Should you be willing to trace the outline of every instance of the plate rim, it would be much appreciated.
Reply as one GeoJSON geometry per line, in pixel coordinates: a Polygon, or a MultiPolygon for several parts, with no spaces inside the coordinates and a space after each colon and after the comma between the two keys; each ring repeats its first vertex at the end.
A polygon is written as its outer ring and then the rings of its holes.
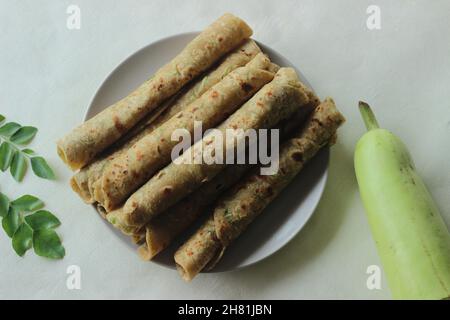
{"type": "MultiPolygon", "coordinates": [[[[318,190],[319,194],[316,202],[312,207],[311,211],[306,217],[302,225],[286,239],[280,242],[279,246],[263,257],[257,260],[248,263],[244,263],[233,268],[203,271],[200,273],[222,273],[240,270],[253,266],[271,257],[289,244],[306,226],[316,211],[319,204],[323,196],[327,183],[329,175],[330,151],[330,147],[325,147],[326,151],[326,166],[320,178],[322,180],[318,190]]],[[[141,47],[120,61],[107,75],[96,88],[95,92],[92,96],[86,109],[83,116],[83,121],[86,121],[98,113],[92,114],[93,105],[98,97],[101,90],[106,83],[111,79],[113,74],[120,68],[143,51],[152,46],[178,38],[193,36],[199,35],[200,31],[190,31],[170,35],[160,38],[141,47]]],[[[314,89],[298,68],[287,58],[271,47],[253,38],[250,39],[254,40],[261,49],[268,49],[284,60],[287,61],[302,79],[301,79],[314,93],[314,89]]],[[[173,266],[157,260],[151,260],[149,261],[163,267],[174,270],[177,268],[174,261],[173,266]]],[[[117,236],[124,238],[120,231],[116,229],[107,223],[117,236]]],[[[91,207],[99,215],[94,203],[91,207]]],[[[103,110],[109,107],[105,106],[103,110]]],[[[139,246],[133,244],[136,248],[139,246]]]]}

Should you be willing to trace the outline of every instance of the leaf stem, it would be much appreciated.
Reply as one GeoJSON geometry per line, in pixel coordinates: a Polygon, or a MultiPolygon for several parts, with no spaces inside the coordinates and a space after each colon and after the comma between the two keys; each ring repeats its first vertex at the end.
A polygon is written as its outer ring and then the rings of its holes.
{"type": "Polygon", "coordinates": [[[28,158],[29,158],[29,155],[23,152],[16,144],[6,137],[4,136],[0,136],[0,138],[4,140],[6,142],[11,145],[16,152],[20,152],[20,153],[28,158]]]}
{"type": "Polygon", "coordinates": [[[379,125],[375,116],[369,105],[365,102],[361,101],[359,101],[359,109],[364,122],[366,127],[368,131],[376,129],[380,128],[379,127],[379,125]]]}

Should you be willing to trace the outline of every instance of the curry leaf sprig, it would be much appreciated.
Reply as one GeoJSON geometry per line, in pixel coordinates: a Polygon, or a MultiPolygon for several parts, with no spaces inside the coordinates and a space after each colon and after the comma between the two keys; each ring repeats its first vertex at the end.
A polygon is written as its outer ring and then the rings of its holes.
{"type": "MultiPolygon", "coordinates": [[[[21,182],[25,175],[28,168],[28,160],[30,161],[32,169],[36,176],[46,179],[55,179],[55,174],[43,157],[39,156],[31,149],[22,147],[30,143],[34,138],[38,130],[34,127],[30,126],[21,126],[20,124],[13,122],[7,122],[0,127],[0,169],[4,172],[9,169],[11,174],[16,181],[21,182]]],[[[0,115],[0,123],[2,123],[5,119],[4,115],[0,115]]]]}
{"type": "Polygon", "coordinates": [[[52,259],[59,259],[63,258],[65,254],[65,250],[58,235],[54,229],[60,225],[58,218],[48,211],[42,209],[44,205],[43,201],[32,195],[24,195],[11,202],[6,195],[0,193],[0,216],[2,220],[2,226],[7,235],[12,239],[12,247],[19,256],[23,256],[29,249],[34,248],[35,253],[40,256],[52,259]]]}

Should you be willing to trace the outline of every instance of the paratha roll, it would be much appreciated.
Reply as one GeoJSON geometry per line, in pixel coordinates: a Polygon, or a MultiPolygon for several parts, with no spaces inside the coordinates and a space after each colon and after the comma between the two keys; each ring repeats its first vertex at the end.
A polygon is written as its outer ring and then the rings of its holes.
{"type": "MultiPolygon", "coordinates": [[[[178,159],[176,163],[173,162],[160,171],[130,197],[121,209],[122,212],[115,221],[119,228],[130,226],[142,226],[159,214],[195,190],[203,184],[211,180],[225,168],[226,164],[214,162],[208,165],[204,160],[199,163],[196,159],[202,159],[203,151],[207,154],[212,154],[216,144],[214,140],[216,135],[207,135],[184,152],[178,159]]],[[[225,160],[226,155],[235,150],[237,145],[245,142],[245,134],[239,135],[233,139],[225,139],[227,129],[239,129],[243,133],[248,129],[254,129],[271,128],[278,123],[294,114],[300,108],[308,103],[308,98],[301,86],[295,71],[291,68],[281,68],[277,73],[273,81],[266,85],[239,109],[217,128],[216,133],[224,137],[221,156],[225,160]]]]}
{"type": "Polygon", "coordinates": [[[75,173],[70,180],[70,184],[73,190],[87,203],[91,204],[95,202],[93,195],[94,193],[94,183],[100,176],[106,164],[118,154],[132,145],[132,142],[140,136],[143,137],[144,133],[160,123],[163,117],[162,113],[166,114],[168,112],[167,108],[171,107],[174,99],[170,99],[144,117],[141,121],[115,143],[104,151],[97,155],[93,161],[75,173]]]}
{"type": "MultiPolygon", "coordinates": [[[[133,128],[129,135],[129,139],[96,157],[95,161],[84,167],[72,177],[71,182],[72,189],[87,203],[94,203],[94,192],[98,194],[100,186],[96,182],[100,179],[107,164],[125,152],[135,143],[143,137],[153,131],[158,127],[180,111],[185,110],[187,106],[202,95],[206,91],[221,80],[232,71],[239,67],[242,67],[255,57],[261,50],[253,40],[249,39],[242,44],[225,57],[191,85],[181,92],[171,101],[169,101],[168,106],[156,114],[155,118],[144,119],[144,125],[133,128]]],[[[268,69],[275,73],[273,66],[268,69]]]]}
{"type": "Polygon", "coordinates": [[[279,168],[277,174],[264,176],[257,169],[251,172],[221,197],[215,205],[211,215],[200,229],[184,244],[178,249],[174,256],[180,275],[187,281],[191,280],[201,271],[214,266],[219,260],[225,250],[247,227],[263,210],[293,179],[299,173],[303,167],[323,146],[334,142],[337,128],[345,121],[332,100],[328,98],[317,107],[303,128],[296,133],[292,138],[283,143],[280,149],[279,168]]]}
{"type": "Polygon", "coordinates": [[[224,249],[220,241],[217,237],[215,230],[215,222],[213,216],[210,216],[203,224],[189,239],[185,244],[179,248],[175,254],[176,267],[182,278],[186,281],[191,281],[197,274],[206,269],[215,261],[219,260],[223,253],[224,249]]]}
{"type": "MultiPolygon", "coordinates": [[[[214,178],[212,181],[208,182],[157,217],[151,221],[142,229],[142,233],[132,234],[133,242],[136,238],[140,240],[144,243],[138,248],[138,253],[143,260],[150,260],[163,250],[170,245],[174,238],[184,231],[199,217],[207,210],[208,206],[212,204],[217,198],[221,194],[227,189],[239,181],[239,180],[250,167],[247,165],[233,165],[228,167],[214,178]]],[[[281,125],[277,125],[280,130],[280,137],[283,139],[293,133],[293,131],[300,127],[308,113],[316,108],[320,102],[318,98],[310,89],[305,87],[309,98],[308,107],[301,108],[294,116],[284,121],[281,125]]]]}
{"type": "Polygon", "coordinates": [[[154,76],[145,82],[129,95],[98,114],[75,129],[57,143],[57,151],[62,160],[72,169],[78,169],[86,165],[98,154],[116,141],[136,124],[165,100],[177,92],[192,79],[211,66],[221,57],[251,36],[252,30],[244,21],[230,14],[225,14],[208,27],[193,40],[170,62],[157,71],[154,76]]]}
{"type": "Polygon", "coordinates": [[[92,196],[90,192],[89,191],[88,183],[89,179],[89,174],[87,170],[83,171],[81,171],[76,173],[70,180],[70,185],[73,191],[74,191],[87,203],[93,203],[94,201],[92,196]]]}
{"type": "MultiPolygon", "coordinates": [[[[210,205],[216,200],[219,195],[238,181],[251,166],[245,165],[233,165],[228,167],[211,181],[205,184],[190,195],[174,205],[165,212],[148,223],[145,227],[145,243],[138,248],[138,253],[143,260],[150,260],[169,245],[177,235],[186,230],[206,209],[210,205]]],[[[138,234],[131,235],[136,238],[141,238],[138,234]]]]}
{"type": "Polygon", "coordinates": [[[132,193],[149,179],[156,172],[170,162],[172,149],[180,142],[171,140],[173,132],[178,129],[184,129],[192,135],[195,129],[195,121],[201,122],[203,130],[214,127],[237,109],[257,91],[264,85],[273,79],[274,73],[267,71],[271,65],[270,61],[264,54],[260,53],[245,66],[235,69],[188,106],[185,110],[179,112],[149,134],[139,140],[125,152],[113,160],[103,172],[101,180],[101,197],[94,196],[95,200],[102,204],[105,209],[109,211],[117,207],[132,193]]]}
{"type": "MultiPolygon", "coordinates": [[[[188,105],[200,97],[205,92],[214,85],[222,80],[227,75],[236,68],[244,66],[246,64],[262,51],[252,39],[244,40],[244,43],[238,47],[222,59],[218,65],[213,67],[213,69],[208,72],[197,81],[193,83],[180,93],[173,105],[176,110],[181,111],[182,107],[188,105]]],[[[275,73],[277,71],[269,70],[275,73]]]]}

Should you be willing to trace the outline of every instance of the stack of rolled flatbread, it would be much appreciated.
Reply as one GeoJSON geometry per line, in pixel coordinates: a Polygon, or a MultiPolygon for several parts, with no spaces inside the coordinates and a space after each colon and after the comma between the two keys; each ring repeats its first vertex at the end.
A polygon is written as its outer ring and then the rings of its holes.
{"type": "MultiPolygon", "coordinates": [[[[209,26],[185,47],[178,55],[130,94],[76,128],[57,143],[58,153],[64,162],[76,172],[70,182],[72,188],[85,202],[96,206],[100,214],[139,245],[138,252],[143,259],[150,260],[167,247],[197,220],[204,219],[204,223],[175,253],[174,260],[183,279],[190,280],[201,271],[213,268],[227,248],[300,171],[303,167],[322,147],[335,143],[337,128],[345,121],[330,97],[321,102],[313,92],[301,82],[293,69],[280,67],[273,63],[250,38],[252,31],[244,21],[230,14],[225,14],[209,26]],[[277,173],[263,176],[259,165],[195,162],[216,144],[217,133],[225,134],[230,129],[245,131],[249,129],[280,129],[281,135],[277,173]],[[215,134],[208,134],[191,143],[174,162],[173,149],[180,142],[173,138],[173,132],[178,129],[193,136],[201,122],[201,130],[215,129],[215,134]]],[[[246,144],[246,135],[237,135],[232,139],[222,139],[222,157],[246,144]]]]}

